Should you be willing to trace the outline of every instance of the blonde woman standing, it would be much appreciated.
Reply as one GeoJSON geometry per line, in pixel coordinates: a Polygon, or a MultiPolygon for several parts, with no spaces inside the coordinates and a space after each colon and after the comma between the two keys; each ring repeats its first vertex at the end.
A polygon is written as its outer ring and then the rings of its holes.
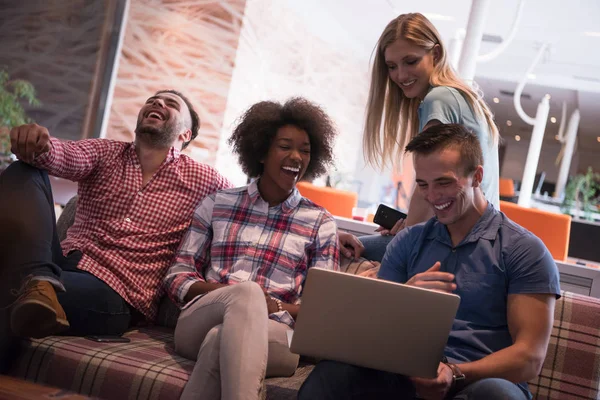
{"type": "MultiPolygon", "coordinates": [[[[446,49],[437,30],[427,18],[418,13],[399,15],[387,25],[378,41],[372,72],[363,142],[368,161],[379,166],[402,159],[404,147],[410,139],[429,126],[441,123],[456,123],[464,125],[476,134],[483,148],[485,171],[482,186],[486,198],[497,208],[499,204],[498,183],[499,174],[498,157],[498,131],[489,108],[480,95],[458,76],[449,63],[446,49]]],[[[424,221],[430,215],[424,212],[423,199],[415,194],[409,208],[407,226],[424,221]]]]}
{"type": "MultiPolygon", "coordinates": [[[[381,35],[375,48],[363,141],[364,152],[369,163],[379,167],[392,164],[402,165],[404,147],[413,137],[426,128],[433,125],[454,123],[464,125],[477,136],[483,149],[485,172],[482,183],[482,188],[485,196],[495,208],[499,209],[499,192],[498,131],[489,108],[480,95],[467,83],[459,78],[449,63],[447,52],[439,33],[430,21],[420,13],[401,14],[388,24],[381,35]]],[[[400,220],[391,231],[379,229],[384,238],[379,235],[360,237],[365,249],[364,256],[369,259],[381,260],[390,237],[384,236],[396,233],[405,226],[410,226],[427,220],[432,214],[427,204],[419,192],[415,191],[411,199],[407,221],[400,220]]],[[[457,205],[454,199],[440,199],[444,202],[438,206],[449,211],[457,205]]]]}

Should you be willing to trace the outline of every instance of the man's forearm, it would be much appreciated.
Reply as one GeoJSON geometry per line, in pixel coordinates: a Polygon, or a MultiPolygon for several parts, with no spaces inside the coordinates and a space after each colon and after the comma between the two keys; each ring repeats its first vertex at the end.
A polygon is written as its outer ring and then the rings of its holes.
{"type": "Polygon", "coordinates": [[[477,361],[463,364],[457,364],[466,377],[465,382],[467,384],[486,378],[501,378],[515,383],[528,381],[534,378],[538,375],[544,359],[545,354],[538,354],[522,345],[515,344],[504,349],[494,353],[477,361]]]}
{"type": "Polygon", "coordinates": [[[100,159],[106,155],[116,150],[113,145],[100,139],[77,141],[64,141],[54,138],[50,138],[50,149],[47,153],[42,154],[35,158],[31,165],[41,169],[47,170],[50,175],[78,182],[88,177],[92,172],[96,170],[100,159]]]}

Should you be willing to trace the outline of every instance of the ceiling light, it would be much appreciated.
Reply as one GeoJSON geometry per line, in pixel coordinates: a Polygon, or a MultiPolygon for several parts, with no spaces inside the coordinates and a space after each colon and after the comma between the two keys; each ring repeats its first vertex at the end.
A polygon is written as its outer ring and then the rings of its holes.
{"type": "Polygon", "coordinates": [[[531,73],[527,75],[528,79],[533,80],[537,79],[536,78],[536,74],[532,73],[531,73]]]}
{"type": "Polygon", "coordinates": [[[551,99],[551,95],[550,94],[546,94],[545,96],[549,101],[551,99]]]}
{"type": "Polygon", "coordinates": [[[556,123],[557,121],[555,117],[551,117],[550,119],[551,123],[556,123]]]}
{"type": "Polygon", "coordinates": [[[511,120],[507,120],[506,123],[506,125],[510,127],[511,125],[512,127],[512,121],[511,120]]]}
{"type": "Polygon", "coordinates": [[[515,139],[516,141],[520,141],[521,139],[520,135],[515,135],[515,139]]]}
{"type": "Polygon", "coordinates": [[[600,135],[598,138],[597,136],[597,141],[600,142],[600,135]]]}
{"type": "Polygon", "coordinates": [[[500,102],[499,98],[495,97],[494,96],[493,101],[494,103],[498,104],[500,102]]]}
{"type": "Polygon", "coordinates": [[[423,14],[427,19],[437,21],[454,21],[454,17],[452,16],[448,16],[440,14],[434,13],[425,13],[423,14]]]}
{"type": "Polygon", "coordinates": [[[589,32],[584,32],[584,35],[592,37],[600,37],[600,32],[588,31],[589,32]]]}

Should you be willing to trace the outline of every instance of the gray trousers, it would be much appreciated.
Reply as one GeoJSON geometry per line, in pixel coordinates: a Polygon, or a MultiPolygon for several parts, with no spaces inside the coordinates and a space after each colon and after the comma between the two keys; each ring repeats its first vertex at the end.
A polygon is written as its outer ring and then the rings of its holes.
{"type": "Polygon", "coordinates": [[[245,282],[213,291],[196,300],[181,312],[175,331],[175,351],[185,357],[197,361],[182,395],[181,399],[224,399],[256,400],[260,397],[265,376],[289,376],[293,374],[298,364],[299,356],[291,353],[288,348],[286,332],[290,329],[287,325],[268,319],[265,296],[259,285],[253,282],[245,282]]]}

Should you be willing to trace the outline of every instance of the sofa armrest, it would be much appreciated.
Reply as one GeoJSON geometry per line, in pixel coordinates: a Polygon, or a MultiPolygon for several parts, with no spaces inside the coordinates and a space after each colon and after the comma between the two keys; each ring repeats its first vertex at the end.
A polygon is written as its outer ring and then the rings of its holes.
{"type": "Polygon", "coordinates": [[[593,398],[598,398],[600,386],[600,299],[567,292],[563,292],[563,297],[556,302],[554,324],[546,357],[541,373],[536,379],[530,382],[530,389],[536,399],[593,398]]]}

